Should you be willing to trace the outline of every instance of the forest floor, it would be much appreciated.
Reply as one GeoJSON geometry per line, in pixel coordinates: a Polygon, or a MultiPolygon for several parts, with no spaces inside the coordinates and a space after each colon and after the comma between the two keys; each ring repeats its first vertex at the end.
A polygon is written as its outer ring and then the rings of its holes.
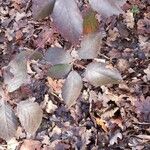
{"type": "MultiPolygon", "coordinates": [[[[59,96],[64,79],[55,80],[49,77],[45,77],[43,69],[40,68],[40,62],[34,61],[28,63],[28,73],[30,76],[30,83],[22,86],[17,90],[7,94],[7,101],[16,113],[16,104],[27,99],[32,99],[39,104],[43,111],[43,115],[42,122],[36,133],[32,138],[28,135],[19,123],[16,136],[10,143],[6,143],[4,139],[0,139],[0,150],[10,149],[31,150],[70,150],[74,149],[89,150],[150,150],[150,43],[149,39],[150,29],[150,0],[129,0],[125,6],[125,11],[124,15],[116,16],[112,16],[102,21],[101,26],[106,35],[102,40],[101,53],[98,57],[99,60],[107,62],[118,69],[124,81],[116,85],[108,85],[99,87],[95,87],[85,82],[81,93],[75,105],[73,105],[69,110],[59,96]]],[[[64,38],[56,31],[52,33],[52,24],[51,20],[46,18],[42,21],[34,21],[32,15],[31,6],[31,2],[27,0],[5,0],[0,3],[0,51],[0,85],[4,85],[4,77],[3,70],[15,57],[20,51],[33,50],[40,51],[43,55],[49,47],[56,46],[64,48],[72,48],[64,38]]],[[[88,63],[93,60],[80,60],[73,67],[81,74],[88,63]]]]}

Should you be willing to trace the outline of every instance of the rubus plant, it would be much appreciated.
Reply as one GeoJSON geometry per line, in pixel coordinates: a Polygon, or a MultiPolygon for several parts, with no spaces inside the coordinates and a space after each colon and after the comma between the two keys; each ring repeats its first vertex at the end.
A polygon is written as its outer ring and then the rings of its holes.
{"type": "MultiPolygon", "coordinates": [[[[108,17],[112,15],[118,15],[123,12],[121,7],[125,2],[125,0],[89,0],[89,6],[91,6],[84,11],[86,12],[81,12],[78,6],[77,0],[32,0],[32,8],[33,18],[37,20],[41,20],[46,17],[50,16],[54,26],[57,30],[66,40],[70,42],[75,49],[77,55],[76,57],[71,54],[71,49],[67,50],[57,47],[52,47],[48,49],[44,55],[36,51],[31,51],[27,50],[20,53],[8,64],[8,66],[3,68],[4,85],[6,85],[7,92],[11,93],[15,91],[23,85],[30,83],[30,78],[28,74],[27,67],[27,61],[33,59],[43,61],[51,65],[47,72],[47,76],[57,79],[67,78],[66,79],[62,88],[62,98],[64,102],[68,108],[72,107],[76,102],[81,92],[83,86],[83,82],[87,82],[96,87],[109,84],[115,84],[119,83],[122,79],[121,75],[118,70],[114,68],[107,65],[107,64],[94,61],[87,65],[84,72],[81,77],[77,70],[72,69],[76,60],[92,60],[98,57],[99,54],[103,36],[99,30],[99,22],[95,15],[98,14],[104,17],[108,17]]],[[[34,134],[37,130],[42,120],[43,112],[38,103],[34,102],[28,100],[22,101],[17,105],[17,116],[16,115],[10,105],[6,102],[7,98],[3,89],[0,87],[0,93],[1,97],[0,104],[0,137],[7,141],[14,137],[17,127],[17,117],[19,118],[21,124],[26,131],[31,134],[34,134]]]]}

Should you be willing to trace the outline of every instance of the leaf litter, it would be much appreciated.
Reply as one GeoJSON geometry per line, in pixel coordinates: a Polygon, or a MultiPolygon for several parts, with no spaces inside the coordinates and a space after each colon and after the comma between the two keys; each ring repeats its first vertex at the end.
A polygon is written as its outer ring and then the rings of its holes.
{"type": "Polygon", "coordinates": [[[149,98],[150,85],[149,80],[149,34],[149,2],[146,0],[142,1],[108,0],[88,0],[74,0],[68,1],[54,0],[48,0],[43,3],[37,0],[32,1],[22,0],[0,1],[1,18],[0,41],[0,98],[1,105],[0,109],[1,113],[0,134],[0,148],[5,149],[11,148],[26,149],[129,149],[149,149],[149,127],[150,123],[149,98]],[[7,129],[5,125],[10,126],[7,129]],[[35,9],[35,1],[37,5],[35,9]]]}

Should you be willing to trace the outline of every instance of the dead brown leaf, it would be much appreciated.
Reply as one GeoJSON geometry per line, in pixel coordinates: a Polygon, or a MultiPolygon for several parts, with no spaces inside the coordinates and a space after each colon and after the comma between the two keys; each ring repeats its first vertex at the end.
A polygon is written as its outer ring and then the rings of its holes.
{"type": "Polygon", "coordinates": [[[107,134],[108,132],[109,131],[107,126],[106,125],[105,120],[99,119],[101,118],[96,118],[96,122],[98,126],[100,126],[107,134]]]}
{"type": "Polygon", "coordinates": [[[41,150],[41,147],[42,145],[40,141],[33,140],[29,139],[31,140],[24,140],[23,144],[21,145],[20,150],[41,150]]]}
{"type": "Polygon", "coordinates": [[[53,80],[52,78],[48,77],[47,78],[48,82],[48,86],[56,93],[60,93],[63,85],[64,80],[59,79],[61,80],[53,80]]]}

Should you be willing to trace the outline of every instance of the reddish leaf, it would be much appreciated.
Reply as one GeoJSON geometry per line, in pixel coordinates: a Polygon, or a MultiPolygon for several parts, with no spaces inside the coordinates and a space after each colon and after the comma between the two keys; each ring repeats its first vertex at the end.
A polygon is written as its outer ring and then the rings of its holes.
{"type": "Polygon", "coordinates": [[[95,16],[96,16],[96,13],[94,11],[90,10],[88,10],[88,11],[84,17],[83,20],[83,33],[86,34],[92,33],[98,31],[99,23],[95,16]]]}

